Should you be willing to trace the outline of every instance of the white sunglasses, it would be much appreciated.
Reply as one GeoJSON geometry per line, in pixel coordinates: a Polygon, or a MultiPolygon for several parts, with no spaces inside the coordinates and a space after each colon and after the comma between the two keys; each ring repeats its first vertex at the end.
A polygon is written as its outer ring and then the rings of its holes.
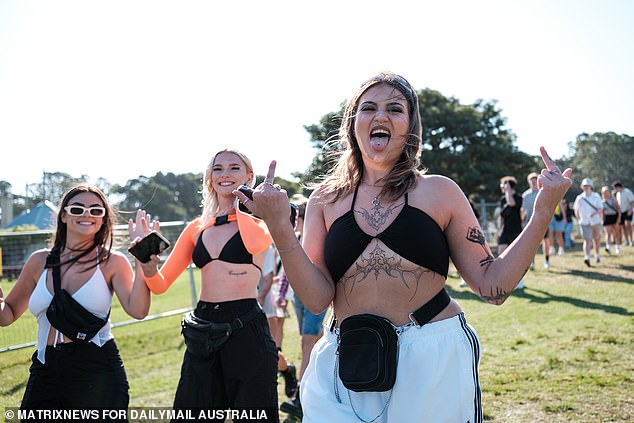
{"type": "Polygon", "coordinates": [[[69,215],[74,216],[83,216],[87,211],[89,216],[94,217],[103,217],[106,213],[106,208],[97,206],[93,207],[87,207],[76,205],[68,206],[64,207],[64,209],[69,215]]]}

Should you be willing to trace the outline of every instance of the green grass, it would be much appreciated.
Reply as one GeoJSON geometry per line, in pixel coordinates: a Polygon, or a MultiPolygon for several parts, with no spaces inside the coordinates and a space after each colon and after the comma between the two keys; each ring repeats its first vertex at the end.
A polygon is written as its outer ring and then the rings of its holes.
{"type": "MultiPolygon", "coordinates": [[[[547,272],[542,266],[542,256],[538,253],[535,270],[529,272],[524,279],[527,287],[524,291],[517,291],[500,307],[485,304],[468,289],[459,287],[459,277],[448,278],[448,291],[464,308],[469,322],[479,333],[483,347],[480,373],[485,420],[500,422],[619,422],[634,421],[634,320],[634,247],[625,247],[620,257],[602,255],[602,263],[589,269],[583,263],[583,257],[578,247],[574,250],[551,258],[552,268],[547,272]]],[[[130,382],[131,406],[167,406],[171,404],[178,380],[184,345],[179,333],[180,316],[173,316],[114,329],[130,382]]],[[[32,348],[0,353],[0,407],[18,406],[24,390],[32,348]]],[[[153,312],[190,305],[186,274],[167,294],[153,298],[153,312]]],[[[299,338],[292,308],[285,326],[284,351],[289,361],[299,364],[300,356],[299,338]]],[[[2,340],[13,331],[10,327],[0,329],[2,340]]],[[[286,400],[280,378],[279,392],[281,401],[286,400]]]]}

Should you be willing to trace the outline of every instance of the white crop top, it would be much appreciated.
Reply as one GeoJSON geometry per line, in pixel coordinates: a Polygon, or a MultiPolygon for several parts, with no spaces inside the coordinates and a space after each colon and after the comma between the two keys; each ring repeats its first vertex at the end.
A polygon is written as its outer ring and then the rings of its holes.
{"type": "MultiPolygon", "coordinates": [[[[103,318],[107,316],[112,304],[112,293],[98,264],[94,272],[88,281],[84,284],[71,296],[85,308],[96,316],[103,318]]],[[[45,268],[38,281],[29,301],[29,309],[36,318],[38,323],[37,344],[37,356],[40,363],[45,363],[45,351],[49,333],[51,329],[51,325],[46,315],[46,311],[53,297],[46,284],[48,269],[45,268]]],[[[89,341],[101,347],[109,340],[113,338],[109,319],[105,326],[89,341]]],[[[59,338],[63,342],[63,335],[55,329],[55,346],[59,338]]]]}

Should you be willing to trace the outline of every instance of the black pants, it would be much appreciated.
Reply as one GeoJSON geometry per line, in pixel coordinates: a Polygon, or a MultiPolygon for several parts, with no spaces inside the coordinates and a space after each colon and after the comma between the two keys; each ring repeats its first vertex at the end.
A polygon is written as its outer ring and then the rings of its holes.
{"type": "MultiPolygon", "coordinates": [[[[174,402],[174,409],[179,410],[192,409],[197,417],[199,410],[244,410],[263,417],[262,411],[266,414],[266,418],[259,421],[279,422],[277,388],[277,368],[278,358],[276,345],[271,336],[265,313],[261,313],[242,328],[235,330],[227,342],[207,359],[201,359],[185,351],[180,378],[174,402]]],[[[199,302],[194,313],[197,317],[214,322],[229,322],[251,310],[257,304],[254,298],[217,303],[199,302]]]]}
{"type": "Polygon", "coordinates": [[[71,343],[61,344],[55,347],[47,346],[44,365],[37,358],[37,351],[33,354],[29,377],[20,409],[29,410],[70,409],[94,409],[127,410],[129,401],[129,387],[125,370],[115,342],[113,338],[100,347],[92,343],[71,343]]]}

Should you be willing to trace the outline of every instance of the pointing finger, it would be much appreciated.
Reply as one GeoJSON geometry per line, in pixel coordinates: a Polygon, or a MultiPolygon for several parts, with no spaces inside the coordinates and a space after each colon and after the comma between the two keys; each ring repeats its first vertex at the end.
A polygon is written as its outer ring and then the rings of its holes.
{"type": "Polygon", "coordinates": [[[544,147],[540,147],[540,152],[543,161],[546,166],[546,168],[550,171],[561,173],[561,171],[554,161],[552,160],[544,147]]]}
{"type": "Polygon", "coordinates": [[[274,159],[270,164],[267,175],[264,181],[265,184],[269,184],[272,185],[274,180],[276,167],[276,162],[274,159]]]}

